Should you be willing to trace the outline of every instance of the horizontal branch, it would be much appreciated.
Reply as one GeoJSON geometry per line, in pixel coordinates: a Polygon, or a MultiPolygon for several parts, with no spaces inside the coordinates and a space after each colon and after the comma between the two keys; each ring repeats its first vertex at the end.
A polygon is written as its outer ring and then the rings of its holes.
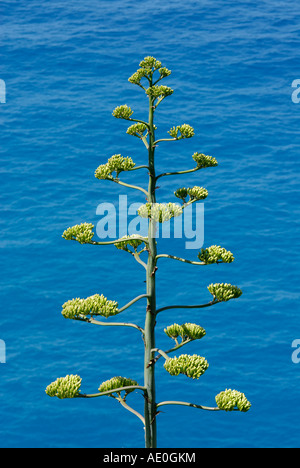
{"type": "Polygon", "coordinates": [[[126,171],[127,172],[129,172],[145,168],[146,169],[150,170],[148,166],[146,165],[140,165],[142,166],[137,166],[133,168],[126,171]]]}
{"type": "Polygon", "coordinates": [[[218,303],[222,301],[216,300],[214,300],[204,305],[180,305],[168,306],[161,308],[156,311],[157,314],[165,310],[172,309],[179,309],[192,308],[190,309],[197,308],[204,308],[209,307],[218,303]]]}
{"type": "Polygon", "coordinates": [[[94,398],[99,397],[106,396],[110,395],[114,393],[118,393],[122,391],[133,390],[137,390],[139,389],[144,391],[145,392],[146,391],[146,387],[145,387],[137,385],[135,386],[130,386],[122,387],[114,389],[99,393],[93,394],[79,394],[75,397],[78,398],[94,398]]]}
{"type": "Polygon", "coordinates": [[[204,410],[211,411],[221,411],[221,409],[217,407],[208,407],[187,402],[177,401],[165,401],[158,403],[156,406],[157,408],[163,406],[168,405],[172,405],[187,406],[204,410]]]}
{"type": "Polygon", "coordinates": [[[198,167],[188,170],[181,171],[169,172],[161,174],[156,177],[156,179],[157,181],[160,177],[174,175],[178,175],[190,173],[198,171],[202,167],[198,167]]]}
{"type": "MultiPolygon", "coordinates": [[[[89,244],[94,245],[109,245],[121,243],[131,240],[132,242],[132,237],[128,236],[130,237],[118,239],[117,240],[100,242],[96,241],[92,241],[88,242],[89,244]]],[[[148,244],[148,239],[144,237],[140,236],[136,236],[135,235],[134,240],[140,240],[147,244],[148,244]]],[[[73,239],[71,240],[75,240],[77,239],[73,239]]]]}
{"type": "Polygon", "coordinates": [[[163,258],[168,258],[176,260],[187,263],[195,265],[207,265],[206,263],[202,262],[198,262],[192,261],[175,256],[167,254],[160,254],[156,256],[156,259],[163,258]]]}
{"type": "Polygon", "coordinates": [[[134,328],[138,330],[144,335],[145,332],[143,328],[137,325],[132,323],[114,322],[111,323],[103,322],[96,320],[94,318],[90,318],[88,319],[84,319],[82,320],[96,325],[105,326],[121,326],[134,328]]]}
{"type": "Polygon", "coordinates": [[[176,141],[179,139],[177,138],[168,138],[166,139],[160,139],[154,142],[153,144],[154,146],[158,144],[156,143],[167,141],[165,142],[176,141]]]}

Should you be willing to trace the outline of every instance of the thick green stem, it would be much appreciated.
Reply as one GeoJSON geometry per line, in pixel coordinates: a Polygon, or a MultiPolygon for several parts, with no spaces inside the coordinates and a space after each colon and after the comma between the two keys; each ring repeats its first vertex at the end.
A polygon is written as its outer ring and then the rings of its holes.
{"type": "MultiPolygon", "coordinates": [[[[156,246],[156,222],[150,218],[149,223],[148,240],[149,244],[148,246],[149,252],[146,277],[147,285],[147,296],[148,294],[145,328],[145,336],[144,385],[146,389],[145,402],[145,442],[146,448],[156,448],[157,444],[156,425],[155,379],[155,366],[148,366],[149,362],[154,358],[155,338],[156,310],[156,295],[155,282],[156,260],[157,253],[156,246]]],[[[153,118],[154,118],[153,98],[149,97],[149,154],[149,177],[148,200],[151,204],[156,202],[155,190],[156,182],[154,159],[154,143],[155,139],[153,118]]]]}

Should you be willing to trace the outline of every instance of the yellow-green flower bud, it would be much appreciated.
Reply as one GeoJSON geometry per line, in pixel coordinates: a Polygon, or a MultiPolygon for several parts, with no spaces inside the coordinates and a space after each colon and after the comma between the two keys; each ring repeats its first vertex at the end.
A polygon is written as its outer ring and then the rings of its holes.
{"type": "Polygon", "coordinates": [[[236,286],[230,285],[232,284],[222,283],[218,283],[214,284],[211,284],[208,288],[209,292],[213,295],[215,301],[216,298],[219,301],[225,302],[230,300],[231,299],[239,298],[242,294],[242,290],[236,286]]]}
{"type": "Polygon", "coordinates": [[[206,333],[205,329],[198,325],[193,323],[184,323],[186,324],[182,324],[182,331],[181,336],[183,341],[185,341],[188,339],[192,340],[201,339],[206,335],[206,333]]]}
{"type": "Polygon", "coordinates": [[[148,74],[148,70],[144,68],[141,68],[137,70],[128,80],[130,83],[139,85],[142,78],[147,76],[148,74]]]}
{"type": "Polygon", "coordinates": [[[138,213],[140,217],[146,218],[150,218],[157,222],[162,223],[169,220],[174,217],[180,216],[182,213],[182,207],[171,202],[166,204],[160,203],[162,204],[156,203],[147,203],[139,208],[138,213]]]}
{"type": "MultiPolygon", "coordinates": [[[[122,377],[120,376],[116,376],[104,382],[100,385],[99,390],[101,393],[124,387],[137,386],[138,384],[136,381],[129,378],[122,377]]],[[[125,396],[135,390],[136,389],[127,389],[125,392],[125,396]]],[[[122,392],[118,392],[119,394],[122,392]]]]}
{"type": "Polygon", "coordinates": [[[186,200],[186,199],[188,195],[188,189],[183,187],[184,188],[181,188],[177,189],[174,193],[176,197],[182,199],[185,204],[186,200]]]}
{"type": "Polygon", "coordinates": [[[149,96],[150,96],[155,99],[156,99],[159,97],[165,97],[173,94],[174,90],[166,86],[160,85],[162,86],[154,86],[150,87],[146,90],[146,94],[149,96]]]}
{"type": "Polygon", "coordinates": [[[161,62],[157,60],[157,59],[151,56],[147,56],[139,64],[141,68],[152,69],[156,70],[160,68],[161,68],[161,62]]]}
{"type": "Polygon", "coordinates": [[[178,357],[171,358],[166,360],[164,366],[166,370],[170,373],[170,375],[176,376],[180,374],[183,374],[193,379],[199,379],[200,376],[204,374],[207,369],[208,369],[209,365],[205,358],[197,355],[189,355],[185,354],[187,355],[182,355],[178,357]]]}
{"type": "Polygon", "coordinates": [[[218,408],[225,411],[231,411],[238,410],[242,412],[246,412],[250,410],[251,404],[243,393],[242,393],[235,390],[227,389],[222,392],[215,397],[218,408]]]}
{"type": "Polygon", "coordinates": [[[182,336],[183,331],[181,325],[174,323],[176,324],[173,324],[164,329],[164,331],[168,337],[173,338],[171,339],[176,339],[180,336],[182,336]]]}
{"type": "Polygon", "coordinates": [[[103,316],[107,318],[111,316],[117,315],[119,312],[118,307],[118,303],[114,301],[109,300],[102,295],[96,294],[92,296],[85,299],[76,298],[68,301],[63,304],[62,314],[65,318],[72,319],[83,318],[89,315],[99,315],[103,316]]]}
{"type": "Polygon", "coordinates": [[[75,240],[82,244],[87,244],[91,242],[93,238],[94,234],[92,231],[94,227],[94,225],[90,223],[82,223],[82,224],[71,227],[64,231],[62,237],[67,240],[75,240]]]}
{"type": "Polygon", "coordinates": [[[212,246],[201,250],[198,255],[199,260],[205,263],[206,264],[210,264],[222,262],[225,263],[230,263],[234,261],[234,257],[232,253],[231,252],[226,250],[226,249],[216,245],[212,246]]]}
{"type": "Polygon", "coordinates": [[[190,195],[191,200],[201,200],[207,198],[208,194],[208,192],[205,188],[196,186],[192,187],[194,188],[188,188],[187,190],[189,197],[190,195]]]}
{"type": "Polygon", "coordinates": [[[169,132],[168,132],[172,137],[177,139],[178,140],[185,138],[190,138],[194,136],[194,128],[187,124],[183,124],[183,125],[171,128],[169,132]],[[177,134],[180,133],[180,135],[177,134]]]}
{"type": "Polygon", "coordinates": [[[127,129],[127,134],[141,138],[146,130],[147,130],[147,126],[145,124],[141,123],[137,123],[132,125],[127,129]]]}
{"type": "Polygon", "coordinates": [[[206,335],[206,331],[200,326],[196,324],[192,323],[187,323],[180,325],[175,323],[175,324],[168,326],[164,331],[169,337],[176,340],[179,336],[182,338],[182,341],[201,339],[202,338],[206,335]]]}
{"type": "Polygon", "coordinates": [[[128,120],[129,120],[133,113],[132,109],[128,106],[126,105],[122,105],[115,108],[112,115],[117,118],[128,120]]]}
{"type": "Polygon", "coordinates": [[[171,73],[171,70],[170,70],[165,67],[163,67],[159,69],[159,72],[162,78],[164,78],[170,75],[171,75],[172,71],[171,73]]]}
{"type": "Polygon", "coordinates": [[[133,158],[128,157],[124,157],[120,154],[116,154],[111,157],[107,162],[107,163],[98,167],[95,172],[95,177],[99,179],[104,179],[113,180],[118,177],[120,173],[124,171],[128,171],[134,168],[135,164],[132,159],[133,158]],[[116,173],[115,177],[111,174],[116,173]]]}
{"type": "Polygon", "coordinates": [[[218,163],[216,159],[210,156],[207,156],[203,154],[197,152],[193,154],[193,158],[199,168],[213,167],[218,165],[218,163]]]}
{"type": "Polygon", "coordinates": [[[79,392],[81,385],[82,379],[77,375],[68,375],[62,378],[58,378],[56,381],[51,383],[46,389],[46,394],[51,397],[58,397],[59,399],[74,398],[78,397],[80,392],[79,392]]]}

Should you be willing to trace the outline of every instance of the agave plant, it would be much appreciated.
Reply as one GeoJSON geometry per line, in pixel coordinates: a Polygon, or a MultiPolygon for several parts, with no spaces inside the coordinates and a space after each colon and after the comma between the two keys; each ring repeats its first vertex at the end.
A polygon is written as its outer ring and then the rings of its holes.
{"type": "Polygon", "coordinates": [[[157,347],[155,339],[158,314],[169,309],[212,307],[219,303],[239,298],[242,293],[240,288],[230,284],[218,283],[209,285],[208,290],[213,297],[205,303],[192,305],[165,305],[158,308],[156,298],[156,287],[158,263],[164,259],[169,259],[201,266],[207,268],[213,264],[234,262],[234,255],[223,247],[215,245],[200,250],[197,260],[190,260],[167,254],[158,253],[158,244],[155,233],[158,223],[163,223],[174,217],[181,216],[186,207],[208,197],[208,191],[202,187],[182,187],[175,190],[174,195],[181,202],[158,203],[156,199],[158,179],[174,175],[182,175],[217,166],[218,162],[214,157],[196,152],[190,157],[196,165],[190,169],[156,174],[155,165],[155,152],[159,142],[171,142],[191,138],[195,135],[194,129],[186,123],[171,128],[168,133],[170,137],[157,139],[154,121],[155,112],[162,101],[172,95],[174,90],[158,83],[172,74],[158,59],[149,56],[142,60],[139,69],[129,78],[129,82],[141,88],[145,93],[149,106],[149,121],[144,121],[138,118],[133,118],[134,112],[127,104],[118,106],[112,113],[115,118],[129,121],[128,135],[139,138],[146,148],[147,156],[145,165],[136,166],[132,158],[116,154],[109,158],[106,164],[100,165],[95,172],[95,177],[100,180],[107,180],[141,192],[146,196],[146,202],[139,207],[138,214],[148,220],[148,236],[133,235],[107,242],[95,241],[92,223],[85,223],[68,228],[63,234],[63,239],[76,241],[82,244],[103,245],[111,244],[120,250],[130,253],[145,271],[146,290],[121,308],[116,301],[109,299],[98,293],[88,298],[76,298],[68,301],[63,305],[62,314],[65,318],[87,322],[96,325],[133,327],[142,335],[144,346],[144,381],[140,384],[135,380],[127,377],[117,376],[110,378],[99,386],[97,393],[81,393],[81,376],[71,375],[58,379],[47,387],[46,392],[50,397],[67,398],[86,398],[108,396],[115,398],[124,408],[137,416],[143,423],[145,430],[145,448],[157,448],[157,421],[160,407],[167,405],[183,405],[209,411],[234,411],[247,412],[251,406],[244,394],[235,390],[227,389],[215,396],[216,406],[211,407],[182,401],[157,401],[155,378],[157,363],[161,357],[165,360],[163,368],[172,376],[182,374],[191,379],[198,379],[207,371],[209,364],[203,356],[184,354],[172,358],[170,355],[194,340],[201,340],[207,333],[200,325],[194,323],[172,324],[163,331],[174,342],[170,349],[164,351],[157,347]],[[142,299],[146,301],[144,325],[121,322],[109,322],[110,317],[118,315],[142,299]],[[125,172],[147,169],[148,179],[148,188],[128,184],[122,179],[125,172]],[[127,403],[128,396],[136,391],[142,392],[145,402],[143,415],[127,403]],[[98,317],[103,317],[106,321],[100,321],[98,317]]]}

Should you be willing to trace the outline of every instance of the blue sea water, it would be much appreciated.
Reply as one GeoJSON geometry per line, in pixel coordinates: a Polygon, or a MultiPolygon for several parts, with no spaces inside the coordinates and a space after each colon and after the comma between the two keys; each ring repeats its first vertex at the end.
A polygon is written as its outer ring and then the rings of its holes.
{"type": "MultiPolygon", "coordinates": [[[[156,125],[161,138],[171,126],[187,122],[195,128],[194,139],[159,146],[156,155],[157,172],[193,168],[191,156],[196,150],[217,157],[219,167],[183,176],[161,179],[158,201],[174,201],[173,189],[191,184],[205,186],[210,193],[205,203],[205,246],[220,244],[235,253],[235,263],[204,268],[162,259],[157,274],[159,305],[201,303],[211,299],[206,286],[213,282],[229,282],[243,288],[242,298],[202,310],[168,310],[157,317],[157,345],[164,350],[171,346],[162,329],[171,323],[196,322],[206,328],[206,337],[187,346],[183,352],[205,355],[211,367],[199,380],[170,376],[157,361],[157,400],[180,400],[214,407],[214,396],[226,388],[235,388],[245,393],[253,405],[249,414],[206,412],[186,407],[166,406],[157,417],[159,447],[237,447],[298,447],[300,365],[292,362],[292,342],[300,337],[299,306],[299,201],[300,105],[292,102],[292,81],[300,78],[300,15],[297,3],[290,0],[231,1],[162,1],[92,0],[88,2],[53,0],[1,0],[1,59],[0,78],[6,82],[6,104],[0,104],[1,154],[1,238],[1,300],[0,337],[6,344],[6,364],[0,364],[0,447],[144,447],[143,424],[111,398],[60,400],[47,397],[44,388],[59,376],[78,373],[83,379],[82,391],[96,393],[100,383],[118,374],[143,382],[143,345],[136,330],[116,327],[98,327],[63,319],[60,305],[74,297],[86,297],[99,292],[123,305],[144,291],[144,272],[134,259],[113,247],[84,246],[63,240],[60,235],[68,227],[85,221],[98,224],[97,205],[104,202],[118,202],[118,196],[128,194],[129,203],[144,202],[143,195],[94,178],[94,170],[116,152],[130,156],[139,164],[145,164],[146,153],[140,141],[126,134],[127,124],[112,117],[112,109],[127,102],[139,116],[146,116],[147,103],[141,89],[126,81],[146,54],[155,56],[174,73],[164,82],[175,90],[157,109],[156,125]]],[[[159,239],[158,251],[195,259],[198,251],[186,250],[184,239],[159,239]]],[[[144,325],[144,305],[141,301],[123,315],[124,320],[144,325]]],[[[142,411],[143,399],[138,393],[128,396],[128,402],[142,411]]],[[[126,175],[127,181],[143,183],[144,173],[139,171],[126,175]]]]}

